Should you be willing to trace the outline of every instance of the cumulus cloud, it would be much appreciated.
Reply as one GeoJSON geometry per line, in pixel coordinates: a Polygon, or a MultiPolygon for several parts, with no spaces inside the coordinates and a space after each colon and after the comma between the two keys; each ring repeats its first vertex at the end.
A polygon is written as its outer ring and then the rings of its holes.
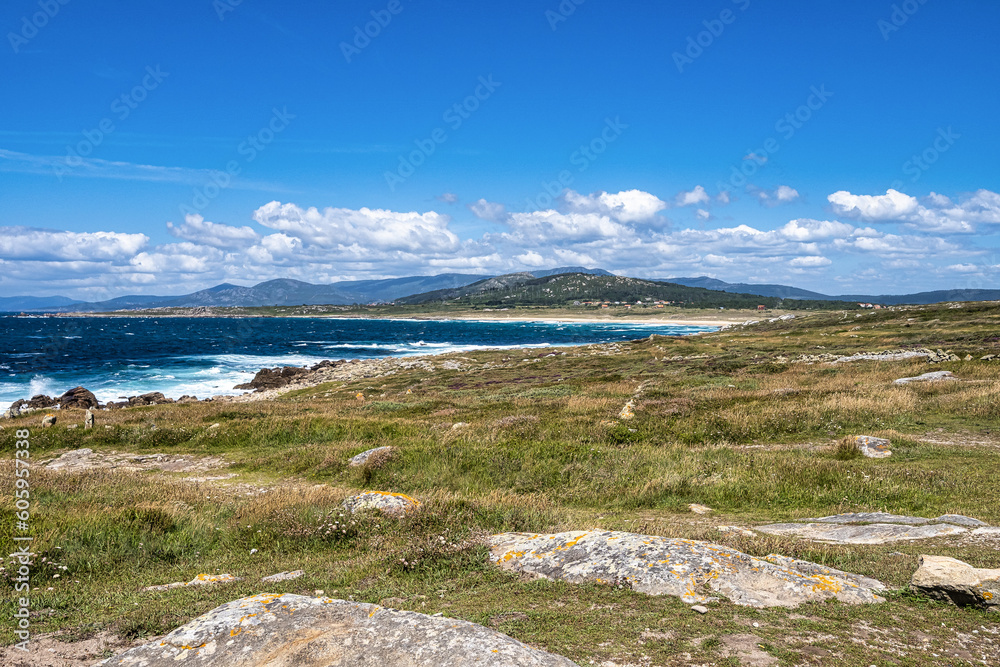
{"type": "Polygon", "coordinates": [[[477,201],[468,205],[468,209],[478,218],[491,221],[498,221],[503,219],[506,215],[506,207],[500,203],[490,202],[482,198],[477,201]]]}
{"type": "Polygon", "coordinates": [[[786,185],[781,185],[773,191],[757,188],[752,186],[748,186],[748,191],[756,195],[759,203],[763,206],[772,207],[787,203],[793,202],[799,199],[799,192],[793,188],[786,185]]]}
{"type": "Polygon", "coordinates": [[[219,248],[237,248],[251,246],[261,237],[249,226],[237,227],[206,221],[201,215],[189,214],[185,217],[185,222],[176,226],[171,222],[167,222],[168,231],[173,236],[180,239],[200,243],[219,248]]]}
{"type": "Polygon", "coordinates": [[[847,191],[838,191],[828,196],[828,200],[836,214],[855,219],[875,222],[884,221],[897,221],[916,212],[920,206],[917,199],[890,188],[885,195],[855,195],[847,191]]]}
{"type": "Polygon", "coordinates": [[[778,230],[781,235],[793,241],[807,242],[837,238],[845,238],[855,231],[854,227],[848,224],[837,221],[822,221],[810,219],[795,219],[790,221],[778,230]]]}
{"type": "Polygon", "coordinates": [[[710,198],[703,186],[697,185],[692,191],[682,191],[676,195],[676,201],[678,206],[684,206],[700,204],[706,204],[710,202],[710,198]]]}
{"type": "Polygon", "coordinates": [[[606,239],[620,239],[633,236],[633,232],[628,228],[612,220],[606,216],[590,213],[562,213],[552,210],[534,212],[514,213],[509,216],[508,225],[512,228],[513,235],[505,235],[505,238],[533,244],[543,244],[573,241],[586,243],[606,239]]]}
{"type": "Polygon", "coordinates": [[[582,195],[572,190],[567,190],[561,197],[569,213],[594,213],[607,216],[619,222],[630,223],[649,222],[658,213],[666,208],[668,204],[654,195],[634,189],[615,193],[599,192],[588,195],[582,195]]]}
{"type": "Polygon", "coordinates": [[[789,263],[790,266],[798,268],[819,268],[831,265],[833,261],[828,258],[821,256],[804,256],[792,259],[789,263]]]}
{"type": "Polygon", "coordinates": [[[976,224],[1000,224],[1000,194],[983,189],[962,197],[957,203],[946,196],[933,192],[921,200],[890,188],[885,195],[855,195],[846,191],[838,191],[828,196],[834,213],[855,219],[876,222],[900,223],[913,230],[948,234],[969,233],[976,231],[976,224]]]}
{"type": "Polygon", "coordinates": [[[321,211],[314,207],[304,209],[296,205],[273,201],[256,210],[252,217],[261,225],[300,239],[307,244],[330,250],[356,247],[369,251],[398,251],[429,254],[454,251],[461,245],[458,238],[448,227],[449,217],[432,211],[422,214],[414,212],[403,213],[380,209],[362,208],[358,210],[330,207],[321,211]]]}
{"type": "Polygon", "coordinates": [[[96,232],[74,232],[21,227],[0,227],[0,258],[23,260],[58,261],[107,261],[126,260],[147,245],[149,238],[144,234],[132,234],[100,231],[96,232]]]}

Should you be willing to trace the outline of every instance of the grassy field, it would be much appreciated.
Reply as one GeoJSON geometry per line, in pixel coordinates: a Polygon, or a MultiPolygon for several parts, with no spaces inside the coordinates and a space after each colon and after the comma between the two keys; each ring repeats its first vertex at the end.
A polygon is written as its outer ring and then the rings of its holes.
{"type": "MultiPolygon", "coordinates": [[[[688,338],[654,337],[624,344],[446,355],[459,368],[405,371],[312,387],[265,402],[170,405],[98,413],[95,430],[67,429],[84,415],[65,410],[55,428],[41,429],[39,412],[4,424],[0,539],[13,543],[14,429],[31,428],[32,463],[84,446],[102,452],[220,457],[225,467],[197,473],[95,469],[61,473],[33,465],[31,476],[36,561],[32,581],[33,632],[57,632],[68,642],[108,629],[126,638],[159,635],[228,600],[264,591],[327,595],[468,619],[583,663],[650,664],[984,664],[1000,659],[1000,626],[995,615],[922,599],[905,590],[920,553],[955,556],[978,567],[1000,567],[998,546],[954,538],[875,546],[836,546],[762,535],[752,538],[716,530],[725,523],[743,526],[849,511],[885,511],[926,516],[960,512],[1000,526],[997,492],[1000,401],[1000,362],[979,359],[1000,352],[1000,309],[994,303],[810,315],[688,338]],[[489,566],[483,536],[506,530],[548,532],[594,527],[711,540],[760,556],[776,552],[879,578],[893,589],[883,605],[810,604],[795,610],[754,610],[719,601],[702,617],[672,597],[651,597],[620,588],[523,580],[489,566]],[[930,364],[921,359],[889,362],[793,363],[800,355],[839,354],[916,347],[942,348],[973,360],[930,364]],[[367,513],[344,517],[339,503],[363,489],[404,492],[423,504],[400,520],[367,513]],[[891,438],[894,454],[885,461],[838,457],[836,444],[843,436],[863,433],[891,438]],[[144,593],[143,586],[191,579],[199,573],[232,573],[242,582],[144,593]],[[962,380],[895,386],[893,379],[948,369],[962,380]],[[388,444],[395,452],[356,469],[346,464],[353,454],[388,444]],[[259,577],[297,568],[308,574],[294,581],[262,585],[259,577]],[[713,507],[709,517],[689,513],[689,502],[713,507]],[[633,420],[617,419],[629,399],[636,405],[633,420]]],[[[13,643],[10,563],[0,583],[0,643],[13,643]]]]}

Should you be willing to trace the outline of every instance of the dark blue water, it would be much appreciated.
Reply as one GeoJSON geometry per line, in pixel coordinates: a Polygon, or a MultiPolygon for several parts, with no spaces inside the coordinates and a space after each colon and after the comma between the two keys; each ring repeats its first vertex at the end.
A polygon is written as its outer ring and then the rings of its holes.
{"type": "Polygon", "coordinates": [[[0,314],[0,406],[41,393],[56,396],[79,384],[89,389],[102,401],[159,390],[173,399],[185,394],[202,397],[233,392],[234,385],[249,381],[260,368],[286,365],[307,366],[323,360],[416,355],[480,349],[573,345],[628,340],[656,334],[681,335],[714,329],[710,327],[656,325],[652,324],[394,320],[312,318],[28,318],[0,314]]]}

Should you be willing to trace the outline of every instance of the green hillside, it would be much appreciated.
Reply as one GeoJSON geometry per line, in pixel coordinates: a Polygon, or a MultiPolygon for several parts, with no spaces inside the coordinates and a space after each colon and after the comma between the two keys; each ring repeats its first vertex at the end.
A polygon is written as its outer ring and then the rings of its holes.
{"type": "Polygon", "coordinates": [[[770,309],[780,306],[785,309],[805,310],[834,308],[857,309],[858,304],[837,301],[783,300],[779,298],[725,292],[681,285],[673,283],[618,276],[607,276],[572,273],[536,278],[527,273],[516,273],[483,280],[461,288],[438,290],[395,300],[397,304],[423,304],[437,302],[446,304],[496,307],[513,306],[584,306],[599,307],[604,303],[642,305],[654,307],[659,304],[683,307],[698,307],[753,308],[762,305],[770,309]]]}

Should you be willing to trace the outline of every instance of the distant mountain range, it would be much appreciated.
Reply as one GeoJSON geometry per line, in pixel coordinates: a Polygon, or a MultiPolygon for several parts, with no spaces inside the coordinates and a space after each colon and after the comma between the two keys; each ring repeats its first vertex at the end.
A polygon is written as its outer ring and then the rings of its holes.
{"type": "Polygon", "coordinates": [[[930,291],[900,295],[829,295],[784,285],[766,284],[729,283],[704,276],[695,278],[683,277],[666,279],[664,281],[694,287],[700,287],[728,292],[797,299],[813,299],[851,301],[889,305],[912,304],[927,304],[951,301],[985,301],[1000,300],[1000,289],[961,289],[930,291]]]}
{"type": "MultiPolygon", "coordinates": [[[[288,279],[271,280],[248,287],[225,283],[190,294],[177,296],[130,295],[99,302],[83,302],[60,296],[38,297],[0,297],[0,312],[44,311],[49,312],[104,312],[165,307],[196,307],[203,306],[226,307],[325,305],[341,305],[394,302],[418,295],[421,299],[450,298],[445,291],[466,287],[482,281],[499,280],[498,288],[512,287],[514,283],[569,273],[609,276],[615,275],[600,268],[560,267],[552,269],[497,276],[451,273],[429,276],[415,276],[391,279],[344,281],[321,285],[288,279]]],[[[1000,289],[965,289],[933,291],[901,295],[829,295],[785,285],[732,283],[702,276],[673,278],[657,281],[730,293],[789,299],[850,301],[888,305],[907,304],[927,304],[945,301],[977,301],[1000,300],[1000,289]]]]}
{"type": "MultiPolygon", "coordinates": [[[[492,277],[484,275],[449,273],[432,276],[416,276],[392,279],[344,281],[321,285],[288,279],[271,280],[247,287],[225,283],[190,294],[177,296],[130,295],[99,302],[82,302],[59,296],[47,297],[0,297],[0,312],[44,311],[49,312],[108,312],[120,310],[173,307],[235,307],[322,305],[342,305],[390,302],[409,295],[459,287],[492,277]]],[[[533,272],[530,276],[541,277],[564,273],[591,273],[599,275],[613,275],[602,269],[589,269],[581,267],[563,267],[533,272]]]]}

